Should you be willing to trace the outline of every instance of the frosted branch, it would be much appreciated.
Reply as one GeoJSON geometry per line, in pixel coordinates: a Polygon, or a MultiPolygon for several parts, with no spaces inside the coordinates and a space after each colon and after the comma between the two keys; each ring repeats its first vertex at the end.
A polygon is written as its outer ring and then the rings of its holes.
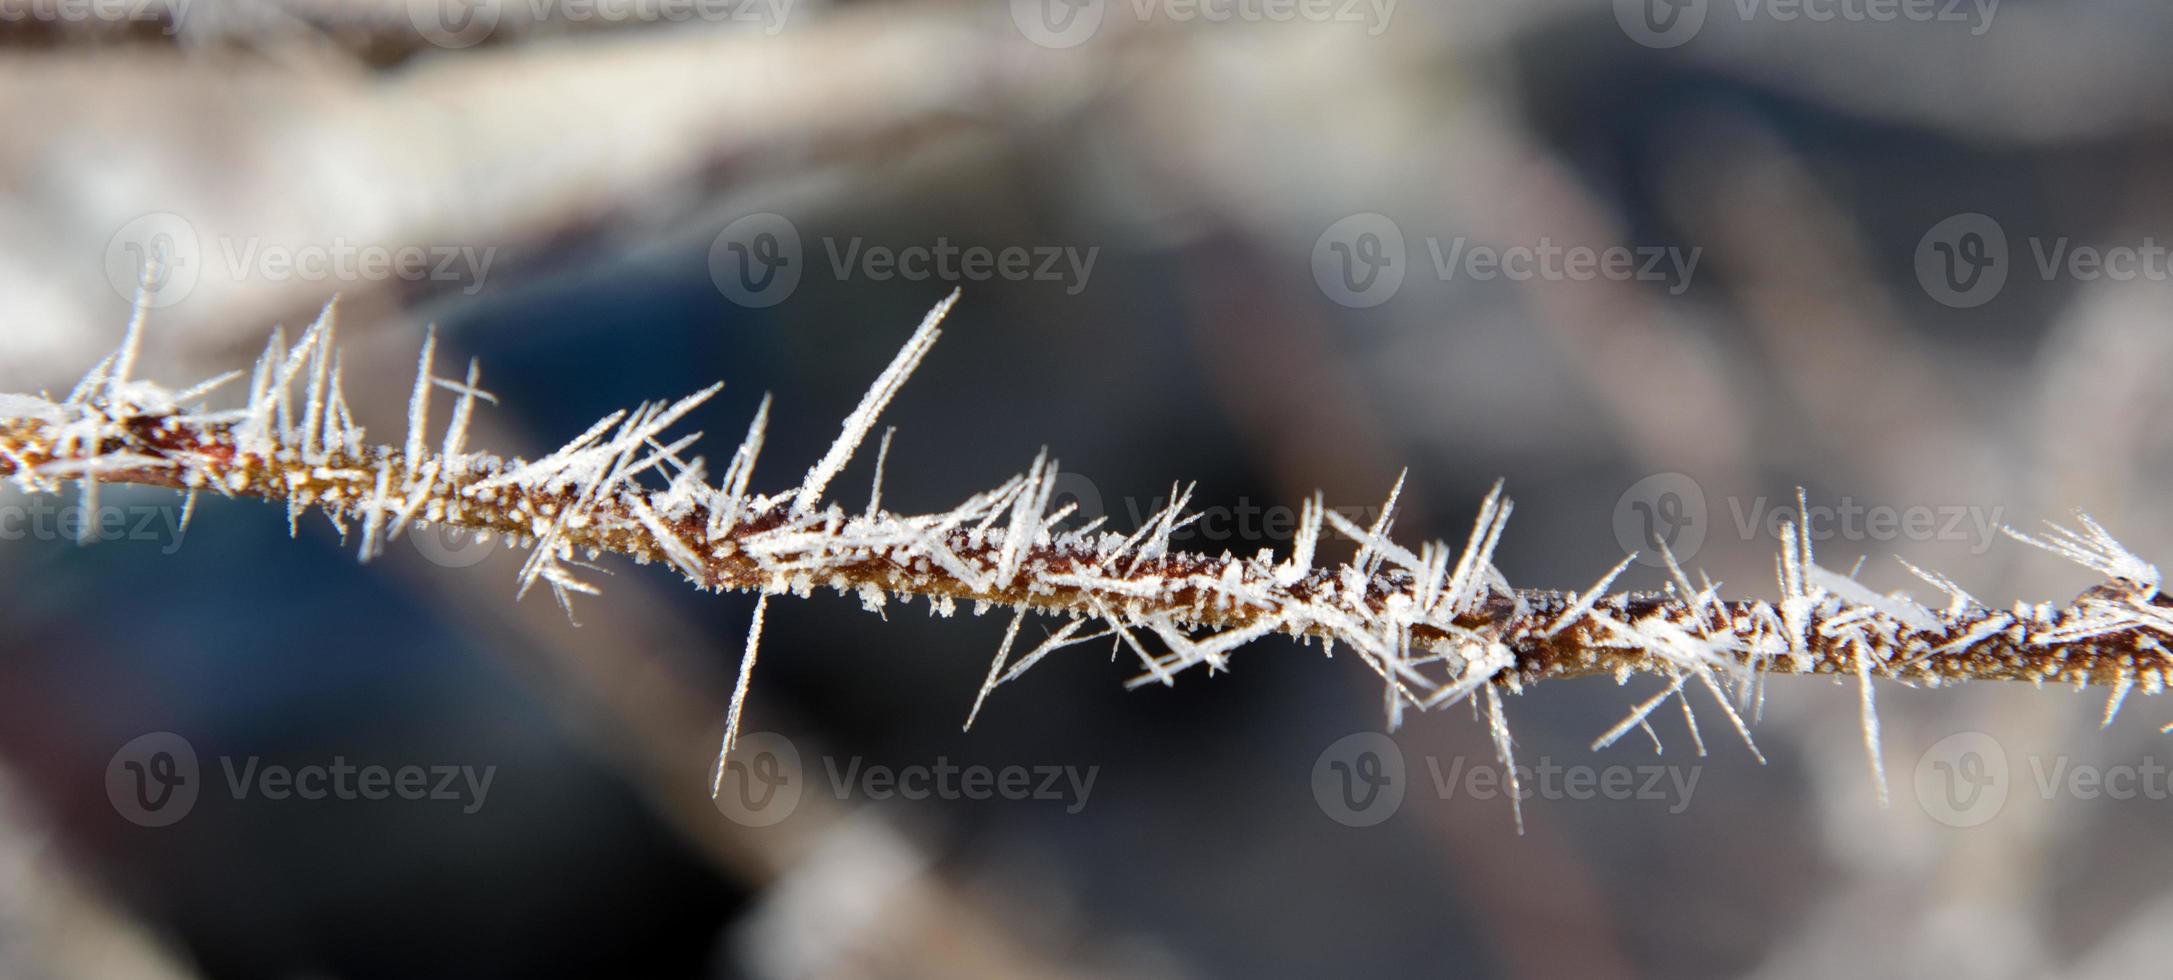
{"type": "Polygon", "coordinates": [[[1859,684],[1867,751],[1880,774],[1873,680],[1935,686],[1969,679],[2108,686],[2108,720],[2132,690],[2159,694],[2172,664],[2173,603],[2158,591],[2160,574],[2088,517],[2022,540],[2106,576],[2071,603],[1988,608],[1940,574],[1910,568],[1947,597],[1941,610],[1872,590],[1814,563],[1807,532],[1790,527],[1777,566],[1782,601],[1722,600],[1710,585],[1697,589],[1669,555],[1672,583],[1661,593],[1607,593],[1622,564],[1585,592],[1511,588],[1491,560],[1513,509],[1498,487],[1485,501],[1462,549],[1434,541],[1415,551],[1388,538],[1401,480],[1376,523],[1361,528],[1313,498],[1306,501],[1292,555],[1242,558],[1173,551],[1171,537],[1190,521],[1188,488],[1129,535],[1066,525],[1067,510],[1049,511],[1058,467],[1044,452],[1023,474],[938,513],[902,514],[880,505],[880,468],[890,462],[886,432],[868,507],[854,514],[821,499],[937,338],[956,293],[934,309],[845,422],[835,444],[796,486],[768,496],[748,491],[770,409],[766,398],[716,486],[705,482],[701,461],[682,458],[696,437],[664,435],[718,388],[609,415],[556,451],[532,461],[467,450],[467,428],[478,403],[493,403],[472,363],[460,382],[434,376],[435,336],[424,342],[402,445],[372,444],[347,410],[329,311],[290,350],[276,333],[255,368],[243,408],[212,410],[203,401],[235,374],[175,392],[131,378],[141,325],[64,400],[0,394],[0,476],[27,492],[50,493],[78,484],[126,483],[255,498],[323,513],[343,535],[358,524],[365,559],[415,524],[446,524],[531,549],[519,590],[544,582],[561,603],[597,591],[573,571],[603,552],[668,565],[701,589],[760,593],[724,742],[728,752],[748,688],[767,597],[829,590],[859,599],[871,611],[918,598],[946,616],[961,602],[1014,614],[967,721],[970,725],[991,693],[1059,648],[1112,635],[1141,662],[1135,683],[1169,683],[1192,669],[1226,670],[1236,649],[1274,633],[1349,651],[1380,679],[1391,725],[1408,709],[1439,709],[1483,692],[1490,733],[1505,763],[1513,749],[1500,696],[1543,679],[1656,674],[1667,686],[1599,738],[1601,746],[1640,726],[1664,703],[1704,688],[1749,745],[1744,711],[1766,673],[1824,674],[1859,684]],[[1029,613],[1066,621],[1015,663],[1006,662],[1029,613]],[[1351,563],[1315,565],[1316,545],[1325,528],[1359,545],[1351,563]],[[458,397],[443,438],[429,439],[430,401],[442,389],[458,397]]]}

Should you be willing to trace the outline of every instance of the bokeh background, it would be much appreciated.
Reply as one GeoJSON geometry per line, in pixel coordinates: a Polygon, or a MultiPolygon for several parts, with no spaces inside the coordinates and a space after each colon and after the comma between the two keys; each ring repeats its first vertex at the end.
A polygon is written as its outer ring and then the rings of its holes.
{"type": "MultiPolygon", "coordinates": [[[[381,438],[397,439],[417,346],[434,323],[442,366],[482,360],[481,444],[534,456],[619,406],[730,382],[694,421],[721,460],[766,391],[776,399],[758,487],[793,483],[929,305],[964,287],[944,340],[892,408],[887,505],[943,508],[1053,452],[1081,509],[1128,531],[1182,479],[1210,511],[1187,548],[1288,550],[1290,510],[1309,491],[1361,514],[1409,467],[1399,536],[1458,540],[1497,477],[1518,504],[1496,561],[1519,586],[1583,589],[1654,533],[1736,595],[1773,597],[1773,522],[1805,487],[1823,563],[1938,602],[1891,554],[1943,572],[1988,602],[2069,598],[2088,576],[1989,531],[2087,509],[2147,559],[2171,557],[2172,177],[2173,9],[2157,3],[1654,0],[1476,3],[1091,0],[949,3],[211,0],[75,5],[0,1],[0,390],[62,389],[119,339],[143,256],[160,256],[145,368],[179,384],[248,363],[272,325],[304,326],[335,296],[350,396],[381,438]]],[[[959,729],[1004,624],[834,598],[772,603],[750,721],[800,791],[797,804],[756,814],[711,803],[708,774],[753,604],[620,562],[573,626],[544,596],[514,601],[515,554],[429,534],[365,567],[323,522],[244,502],[205,501],[184,535],[172,494],[106,492],[119,523],[93,548],[62,540],[59,506],[0,490],[0,976],[32,978],[1446,976],[1503,977],[2151,977],[2173,958],[2168,708],[2139,696],[2101,732],[2102,691],[1878,688],[1891,802],[1876,796],[1852,687],[1790,677],[1766,685],[1756,760],[1704,703],[1703,754],[1674,710],[1608,749],[1588,747],[1659,682],[1565,681],[1509,701],[1520,761],[1585,773],[1525,799],[1519,836],[1484,727],[1459,710],[1409,720],[1384,751],[1379,687],[1360,665],[1282,640],[1256,643],[1226,675],[1126,693],[1132,668],[1097,645],[1068,650],[997,693],[970,734],[959,729]],[[481,800],[282,800],[231,792],[225,767],[491,767],[481,800]],[[164,827],[111,792],[133,739],[164,731],[196,754],[200,798],[164,827]],[[947,766],[1091,776],[1087,790],[909,801],[860,776],[947,766]],[[1338,796],[1352,744],[1401,767],[1391,802],[1338,796]]],[[[837,491],[857,502],[873,467],[865,453],[837,491]]],[[[1622,583],[1657,588],[1663,572],[1635,563],[1622,583]]]]}

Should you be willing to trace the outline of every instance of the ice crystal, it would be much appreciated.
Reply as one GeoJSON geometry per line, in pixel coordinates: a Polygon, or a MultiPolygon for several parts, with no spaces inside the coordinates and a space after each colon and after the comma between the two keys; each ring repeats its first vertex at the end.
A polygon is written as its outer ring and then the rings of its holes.
{"type": "Polygon", "coordinates": [[[1050,509],[1060,470],[1044,450],[1023,473],[937,513],[905,514],[882,507],[881,482],[890,442],[883,434],[868,505],[854,513],[824,496],[939,337],[955,292],[929,313],[843,424],[837,440],[797,484],[767,495],[749,492],[767,428],[766,397],[717,483],[688,451],[698,437],[666,434],[722,386],[613,413],[539,460],[509,459],[468,449],[467,432],[478,403],[495,403],[472,361],[459,381],[436,376],[434,334],[423,342],[402,444],[372,444],[347,409],[331,307],[292,344],[275,330],[237,408],[212,409],[207,399],[243,376],[239,371],[176,391],[134,378],[144,323],[139,310],[118,350],[95,366],[66,398],[0,394],[0,474],[27,492],[56,492],[73,482],[91,509],[100,483],[140,484],[281,502],[292,520],[316,509],[343,534],[356,533],[364,561],[418,524],[447,524],[529,548],[518,582],[521,595],[541,582],[572,615],[572,596],[598,591],[579,574],[601,552],[668,564],[700,588],[759,593],[722,746],[730,754],[749,688],[768,598],[831,589],[876,610],[918,597],[946,615],[960,602],[1011,610],[1010,622],[965,721],[970,726],[991,694],[1058,650],[1107,637],[1138,662],[1131,684],[1170,684],[1189,670],[1225,671],[1235,650],[1273,633],[1348,651],[1382,681],[1387,722],[1478,698],[1500,761],[1509,766],[1514,746],[1501,697],[1536,681],[1592,675],[1656,675],[1665,685],[1595,740],[1599,748],[1638,728],[1652,736],[1651,715],[1670,700],[1680,703],[1699,752],[1704,750],[1689,692],[1702,689],[1754,754],[1748,721],[1768,673],[1828,674],[1858,685],[1867,755],[1884,800],[1873,679],[1928,685],[1978,678],[2109,686],[2108,722],[2132,690],[2163,690],[2173,618],[2157,569],[2123,548],[2093,519],[2017,538],[2107,577],[2070,604],[1988,608],[1940,574],[1909,567],[1948,598],[1938,611],[1816,565],[1807,528],[1789,527],[1777,563],[1781,601],[1724,600],[1665,555],[1672,582],[1660,593],[1609,593],[1626,560],[1581,593],[1513,588],[1492,561],[1513,508],[1498,486],[1486,499],[1461,550],[1437,541],[1412,549],[1391,539],[1401,480],[1370,527],[1308,498],[1290,555],[1214,556],[1172,550],[1172,537],[1191,521],[1189,487],[1128,534],[1067,525],[1068,508],[1050,509]],[[1065,621],[1024,655],[1010,659],[1029,614],[1065,621]],[[1349,563],[1315,563],[1324,530],[1358,546],[1349,563]],[[440,390],[458,396],[449,422],[432,450],[431,405],[440,390]]]}

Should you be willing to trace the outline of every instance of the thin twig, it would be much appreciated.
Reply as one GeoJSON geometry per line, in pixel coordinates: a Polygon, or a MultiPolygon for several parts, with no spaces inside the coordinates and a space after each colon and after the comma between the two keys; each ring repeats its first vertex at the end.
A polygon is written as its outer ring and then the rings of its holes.
{"type": "MultiPolygon", "coordinates": [[[[289,349],[275,336],[242,409],[213,411],[111,369],[131,362],[138,331],[64,400],[0,395],[0,474],[28,492],[58,492],[65,482],[138,484],[261,499],[323,512],[344,533],[359,520],[365,561],[417,522],[447,524],[530,548],[520,588],[546,583],[562,603],[597,590],[576,576],[579,559],[607,552],[671,566],[700,588],[805,597],[820,587],[859,597],[870,610],[919,597],[947,615],[960,602],[1106,624],[1140,660],[1140,681],[1166,682],[1192,668],[1226,669],[1232,649],[1273,632],[1350,650],[1384,681],[1392,725],[1406,705],[1439,709],[1482,691],[1504,761],[1511,745],[1497,697],[1539,680],[1655,673],[1672,684],[1662,696],[1639,706],[1617,735],[1697,680],[1750,742],[1737,706],[1761,672],[1840,675],[1862,684],[1867,748],[1880,773],[1872,678],[1927,685],[1990,679],[2110,686],[2109,712],[2133,689],[2156,695],[2166,684],[2173,613],[2155,567],[2125,550],[2096,521],[2017,538],[2102,573],[2108,580],[2067,604],[1991,609],[1926,572],[1953,600],[1937,612],[1899,594],[1882,595],[1814,564],[1808,532],[1790,527],[1779,566],[1782,601],[1720,600],[1681,581],[1664,592],[1603,594],[1619,566],[1589,593],[1511,588],[1491,560],[1511,509],[1496,488],[1460,555],[1440,541],[1414,551],[1387,539],[1387,519],[1364,529],[1314,502],[1291,561],[1171,551],[1170,536],[1185,525],[1182,498],[1132,535],[1060,527],[1063,512],[1049,513],[1058,467],[1044,454],[1023,474],[945,511],[909,516],[873,505],[852,513],[823,495],[874,428],[881,410],[935,342],[955,293],[926,318],[847,422],[835,444],[797,485],[766,496],[745,490],[762,445],[767,402],[717,487],[683,454],[694,437],[667,441],[663,434],[718,390],[612,414],[557,451],[534,462],[460,450],[475,402],[494,400],[474,385],[435,378],[426,341],[404,446],[370,445],[348,416],[329,359],[329,314],[289,349]],[[427,449],[428,400],[442,386],[461,395],[442,453],[427,449]],[[1361,546],[1352,563],[1314,567],[1311,552],[1322,522],[1361,546]]],[[[1015,678],[1030,659],[1000,677],[1001,654],[981,694],[1015,678]]],[[[751,630],[739,690],[756,658],[751,630]]]]}

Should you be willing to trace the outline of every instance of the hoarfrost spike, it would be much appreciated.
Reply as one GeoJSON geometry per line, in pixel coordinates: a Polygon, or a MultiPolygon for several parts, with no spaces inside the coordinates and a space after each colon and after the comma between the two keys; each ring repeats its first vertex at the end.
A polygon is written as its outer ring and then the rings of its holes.
{"type": "Polygon", "coordinates": [[[828,452],[809,471],[798,488],[793,501],[793,512],[804,514],[814,506],[831,480],[841,471],[872,428],[878,416],[913,373],[940,335],[940,325],[960,297],[960,291],[956,288],[930,312],[890,364],[869,389],[858,406],[843,422],[841,433],[828,452]]]}
{"type": "Polygon", "coordinates": [[[751,620],[743,657],[734,691],[729,705],[724,734],[712,788],[712,799],[719,793],[730,755],[738,734],[743,710],[757,658],[768,597],[766,593],[758,598],[751,620]]]}

